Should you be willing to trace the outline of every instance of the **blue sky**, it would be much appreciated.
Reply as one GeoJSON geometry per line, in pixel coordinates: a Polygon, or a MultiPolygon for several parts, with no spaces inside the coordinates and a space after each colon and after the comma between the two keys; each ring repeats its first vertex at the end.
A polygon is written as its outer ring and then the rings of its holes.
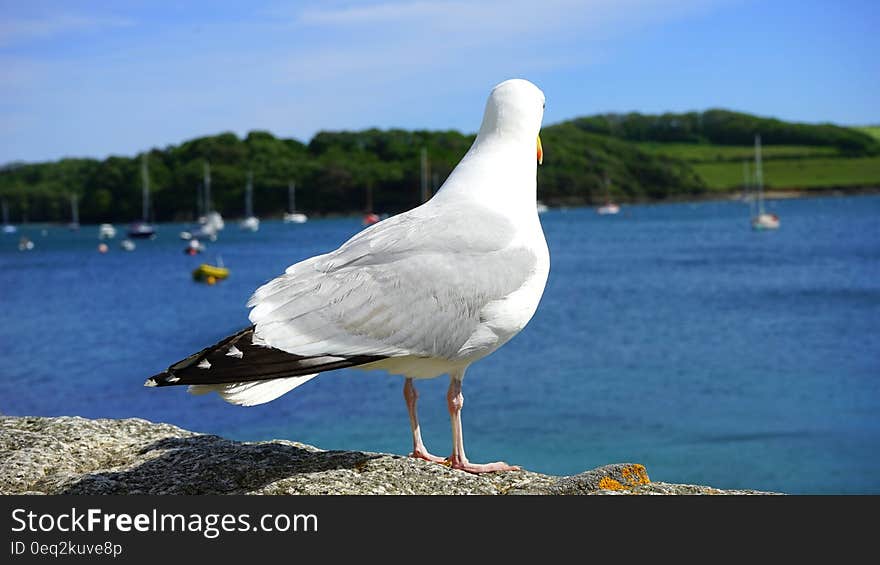
{"type": "Polygon", "coordinates": [[[66,156],[103,158],[111,154],[127,155],[226,130],[242,135],[255,128],[306,141],[317,131],[379,127],[477,130],[489,89],[510,76],[528,78],[544,90],[548,101],[544,124],[604,111],[685,111],[721,107],[798,121],[880,125],[880,1],[639,0],[421,1],[308,2],[16,1],[0,0],[0,162],[49,160],[66,156]]]}

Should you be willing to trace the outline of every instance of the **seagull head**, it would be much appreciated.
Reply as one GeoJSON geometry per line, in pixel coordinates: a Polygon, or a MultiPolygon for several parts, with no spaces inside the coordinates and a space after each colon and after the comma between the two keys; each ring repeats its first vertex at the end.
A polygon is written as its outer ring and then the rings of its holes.
{"type": "Polygon", "coordinates": [[[483,138],[499,135],[513,142],[532,142],[537,139],[537,154],[538,162],[542,162],[543,154],[539,134],[544,111],[545,95],[540,89],[528,80],[520,79],[511,79],[500,83],[493,88],[489,96],[478,136],[483,138]]]}

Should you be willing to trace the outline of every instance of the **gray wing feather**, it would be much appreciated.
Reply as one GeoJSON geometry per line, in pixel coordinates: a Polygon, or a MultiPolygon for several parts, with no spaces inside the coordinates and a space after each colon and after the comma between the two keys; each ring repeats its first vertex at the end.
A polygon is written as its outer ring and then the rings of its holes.
{"type": "Polygon", "coordinates": [[[537,261],[529,250],[510,246],[516,228],[508,221],[488,211],[465,206],[433,216],[420,209],[385,220],[359,233],[335,251],[291,266],[285,273],[257,290],[249,302],[251,320],[256,326],[256,340],[297,355],[371,355],[392,356],[413,355],[454,359],[481,324],[480,314],[485,304],[509,295],[523,284],[537,261]]]}

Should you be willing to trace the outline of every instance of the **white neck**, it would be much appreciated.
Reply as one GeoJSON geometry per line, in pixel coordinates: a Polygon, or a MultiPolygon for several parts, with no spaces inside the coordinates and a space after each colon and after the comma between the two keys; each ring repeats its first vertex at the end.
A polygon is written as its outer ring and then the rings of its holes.
{"type": "Polygon", "coordinates": [[[502,136],[498,131],[481,131],[471,148],[453,171],[432,200],[445,201],[467,201],[475,202],[512,217],[525,217],[536,216],[536,140],[520,136],[502,136]]]}

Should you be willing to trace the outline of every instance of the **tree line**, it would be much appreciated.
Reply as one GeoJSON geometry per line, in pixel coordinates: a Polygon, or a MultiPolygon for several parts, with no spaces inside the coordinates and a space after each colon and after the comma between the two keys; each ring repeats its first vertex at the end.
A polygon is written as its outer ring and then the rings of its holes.
{"type": "MultiPolygon", "coordinates": [[[[320,132],[307,143],[278,137],[264,131],[253,131],[243,138],[230,133],[202,137],[147,152],[152,221],[192,221],[200,211],[204,163],[210,163],[212,207],[227,217],[243,216],[246,174],[253,172],[254,212],[262,218],[279,217],[288,207],[288,184],[296,183],[296,208],[312,215],[362,213],[371,205],[376,212],[398,213],[420,204],[421,154],[424,147],[429,157],[428,187],[438,188],[468,149],[475,136],[453,131],[366,130],[360,131],[320,132]]],[[[545,152],[544,165],[538,168],[538,197],[549,205],[576,205],[601,203],[607,195],[622,201],[654,200],[706,191],[706,187],[687,162],[671,157],[648,155],[630,142],[644,140],[749,144],[758,126],[766,143],[833,145],[851,152],[876,152],[876,142],[865,144],[861,133],[830,125],[810,126],[715,110],[700,114],[608,115],[579,118],[544,128],[541,133],[545,152]]],[[[71,194],[78,197],[80,219],[83,223],[126,222],[141,218],[141,155],[129,157],[113,156],[102,160],[69,158],[47,163],[13,163],[0,168],[0,197],[8,202],[12,221],[69,221],[71,194]]]]}
{"type": "Polygon", "coordinates": [[[582,130],[630,141],[644,141],[715,144],[722,145],[748,145],[753,143],[755,134],[760,132],[763,144],[780,145],[831,146],[850,156],[876,155],[880,150],[876,140],[864,132],[828,123],[814,125],[790,122],[720,109],[712,109],[704,112],[666,113],[659,115],[646,115],[638,113],[617,114],[611,113],[578,118],[571,121],[582,130]]]}

